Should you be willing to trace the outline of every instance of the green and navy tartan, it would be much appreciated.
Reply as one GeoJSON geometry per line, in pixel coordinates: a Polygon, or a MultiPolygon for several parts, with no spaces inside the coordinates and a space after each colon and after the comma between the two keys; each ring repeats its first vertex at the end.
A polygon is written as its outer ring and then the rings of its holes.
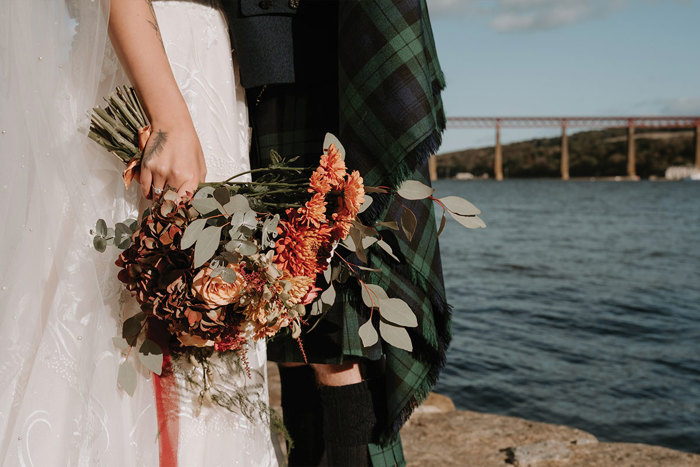
{"type": "MultiPolygon", "coordinates": [[[[336,2],[302,2],[295,19],[297,31],[330,31],[336,14],[338,37],[321,40],[323,35],[315,34],[295,42],[295,51],[299,50],[308,66],[319,65],[316,69],[293,84],[275,85],[249,92],[253,136],[252,161],[255,166],[264,166],[269,160],[269,151],[273,149],[284,155],[301,155],[305,166],[318,164],[325,132],[337,134],[346,149],[348,168],[361,170],[366,185],[395,187],[408,177],[429,184],[427,158],[437,150],[446,123],[440,93],[445,84],[437,58],[425,0],[348,0],[336,2]],[[329,57],[337,57],[337,64],[330,63],[329,57]]],[[[359,287],[347,282],[340,290],[334,306],[323,317],[313,330],[303,335],[304,348],[310,362],[335,363],[360,359],[382,375],[379,388],[385,393],[385,414],[377,414],[383,422],[379,443],[369,447],[374,466],[405,465],[398,430],[432,389],[444,364],[446,349],[450,339],[450,315],[445,296],[433,206],[430,200],[411,201],[373,194],[374,202],[362,218],[368,225],[377,220],[399,220],[403,209],[409,208],[416,214],[418,227],[410,243],[404,234],[381,228],[381,235],[400,259],[399,263],[381,251],[369,255],[370,266],[383,271],[365,279],[386,288],[388,295],[406,301],[418,317],[418,328],[408,329],[414,348],[410,353],[381,342],[370,348],[363,347],[357,330],[369,317],[369,311],[361,303],[359,287]]],[[[268,358],[273,361],[304,361],[296,342],[283,335],[268,343],[268,358]]],[[[358,264],[357,258],[351,255],[347,259],[358,264]]]]}

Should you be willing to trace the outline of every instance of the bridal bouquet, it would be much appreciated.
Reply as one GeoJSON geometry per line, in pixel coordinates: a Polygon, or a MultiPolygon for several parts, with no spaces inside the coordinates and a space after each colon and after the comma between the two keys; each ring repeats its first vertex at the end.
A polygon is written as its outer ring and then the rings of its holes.
{"type": "MultiPolygon", "coordinates": [[[[202,351],[237,351],[245,363],[245,342],[268,338],[289,327],[293,337],[299,339],[307,308],[315,315],[327,310],[336,298],[331,279],[326,277],[329,286],[323,293],[316,285],[319,274],[332,275],[329,266],[339,243],[366,263],[365,249],[375,245],[393,257],[391,249],[375,228],[363,225],[357,217],[373,201],[367,192],[389,193],[386,187],[365,187],[360,172],[346,170],[343,145],[330,133],[324,142],[324,150],[316,167],[292,167],[296,159],[286,159],[273,152],[271,166],[248,171],[257,175],[254,182],[235,182],[241,173],[221,182],[201,184],[190,199],[180,199],[173,190],[166,191],[152,206],[144,211],[139,222],[131,218],[109,229],[103,220],[97,221],[93,244],[101,252],[110,244],[124,250],[117,259],[118,277],[139,303],[142,311],[124,322],[122,336],[114,339],[116,345],[126,351],[136,346],[149,317],[165,324],[179,353],[202,355],[202,351]]],[[[149,134],[147,122],[133,90],[124,87],[108,98],[106,107],[93,110],[90,137],[126,164],[123,176],[126,185],[138,177],[140,158],[149,134]]],[[[381,287],[363,282],[357,272],[365,266],[346,264],[363,287],[363,301],[373,311],[377,308],[383,321],[379,333],[389,344],[411,350],[404,328],[417,325],[414,313],[403,300],[388,297],[381,287]]],[[[443,209],[442,230],[447,212],[465,227],[482,227],[478,209],[459,197],[432,198],[433,188],[409,179],[396,192],[406,199],[433,198],[443,209]]],[[[138,358],[153,372],[160,375],[164,349],[147,337],[139,345],[138,358]]],[[[120,385],[129,392],[133,392],[135,372],[125,361],[120,369],[120,385]]],[[[370,320],[358,330],[365,345],[373,345],[379,337],[370,320]]],[[[405,212],[401,228],[409,238],[413,229],[410,210],[405,212]]],[[[377,223],[398,231],[397,222],[377,223]]]]}

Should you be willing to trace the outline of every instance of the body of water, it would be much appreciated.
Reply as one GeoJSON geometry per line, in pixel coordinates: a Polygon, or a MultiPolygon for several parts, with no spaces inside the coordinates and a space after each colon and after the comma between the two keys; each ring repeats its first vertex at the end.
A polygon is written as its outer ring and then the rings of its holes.
{"type": "Polygon", "coordinates": [[[453,339],[446,368],[436,390],[451,396],[459,408],[508,415],[581,428],[606,441],[640,442],[700,453],[700,182],[661,183],[565,182],[550,180],[507,180],[500,183],[485,181],[436,181],[437,196],[459,195],[478,205],[489,228],[469,232],[450,220],[440,240],[448,298],[453,306],[453,339]]]}

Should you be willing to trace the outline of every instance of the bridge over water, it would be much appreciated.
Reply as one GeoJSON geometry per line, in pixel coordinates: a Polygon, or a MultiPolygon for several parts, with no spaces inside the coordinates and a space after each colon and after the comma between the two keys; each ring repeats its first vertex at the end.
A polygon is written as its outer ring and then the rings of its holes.
{"type": "Polygon", "coordinates": [[[598,129],[615,128],[627,128],[628,142],[627,175],[631,178],[637,178],[636,169],[635,142],[635,129],[679,129],[686,128],[695,130],[695,167],[700,169],[700,116],[628,116],[580,117],[448,117],[446,127],[454,129],[474,129],[495,128],[496,140],[494,155],[494,172],[496,180],[503,180],[503,156],[500,138],[501,128],[545,128],[556,127],[561,128],[561,177],[565,180],[569,180],[569,154],[567,129],[572,128],[598,129]]]}

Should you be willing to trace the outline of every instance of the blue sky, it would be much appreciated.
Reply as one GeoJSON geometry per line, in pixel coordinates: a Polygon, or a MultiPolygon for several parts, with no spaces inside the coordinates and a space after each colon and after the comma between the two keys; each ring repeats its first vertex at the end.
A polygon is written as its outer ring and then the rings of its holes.
{"type": "MultiPolygon", "coordinates": [[[[443,96],[448,116],[633,115],[700,115],[700,0],[427,0],[441,62],[449,84],[443,96]]],[[[441,152],[493,145],[493,130],[447,130],[441,152]]],[[[504,129],[501,136],[504,142],[558,134],[559,130],[534,130],[504,129]]]]}

